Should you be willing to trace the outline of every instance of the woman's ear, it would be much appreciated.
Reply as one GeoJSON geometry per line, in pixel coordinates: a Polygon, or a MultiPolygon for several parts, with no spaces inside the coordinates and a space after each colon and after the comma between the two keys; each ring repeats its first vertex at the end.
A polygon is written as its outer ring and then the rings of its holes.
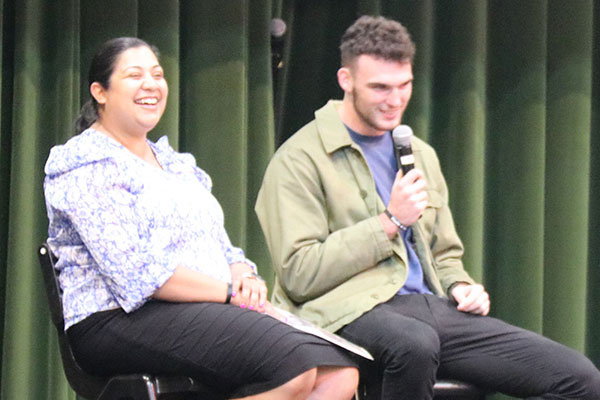
{"type": "Polygon", "coordinates": [[[103,105],[106,101],[105,90],[100,83],[96,82],[93,82],[90,86],[90,92],[92,96],[96,101],[99,104],[103,105]]]}
{"type": "Polygon", "coordinates": [[[351,72],[349,68],[347,67],[342,67],[337,71],[337,75],[338,83],[340,87],[344,92],[349,93],[347,92],[352,92],[353,86],[353,82],[351,72]]]}

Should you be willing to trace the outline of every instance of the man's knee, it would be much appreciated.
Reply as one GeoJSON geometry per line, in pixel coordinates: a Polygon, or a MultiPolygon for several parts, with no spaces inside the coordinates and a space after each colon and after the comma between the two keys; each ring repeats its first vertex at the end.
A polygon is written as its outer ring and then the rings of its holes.
{"type": "Polygon", "coordinates": [[[428,325],[416,320],[414,324],[407,324],[401,332],[397,332],[393,341],[389,342],[381,360],[385,365],[385,369],[400,367],[407,365],[429,369],[438,366],[439,362],[440,342],[436,331],[428,325]]]}
{"type": "Polygon", "coordinates": [[[586,359],[585,362],[581,362],[578,366],[572,370],[572,375],[571,382],[568,382],[564,385],[572,388],[574,398],[578,398],[584,400],[600,399],[600,372],[590,361],[586,359]]]}

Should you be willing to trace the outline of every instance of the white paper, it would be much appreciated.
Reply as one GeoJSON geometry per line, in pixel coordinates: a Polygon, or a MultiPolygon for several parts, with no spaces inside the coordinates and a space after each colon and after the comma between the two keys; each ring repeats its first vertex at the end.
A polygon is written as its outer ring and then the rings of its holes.
{"type": "Polygon", "coordinates": [[[308,321],[304,320],[293,314],[280,308],[274,307],[277,312],[281,316],[280,320],[285,323],[297,329],[321,338],[327,341],[363,357],[370,360],[374,360],[371,354],[366,349],[351,342],[338,335],[325,330],[315,325],[308,321]]]}

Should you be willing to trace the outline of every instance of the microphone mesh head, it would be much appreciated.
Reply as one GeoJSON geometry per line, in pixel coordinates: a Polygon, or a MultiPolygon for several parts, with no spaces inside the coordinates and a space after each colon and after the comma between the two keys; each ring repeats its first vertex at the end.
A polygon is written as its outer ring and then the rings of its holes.
{"type": "Polygon", "coordinates": [[[411,140],[412,135],[413,137],[413,132],[411,128],[407,125],[400,125],[393,129],[392,135],[395,146],[410,146],[411,140]]]}
{"type": "Polygon", "coordinates": [[[286,32],[287,27],[285,22],[282,19],[278,18],[273,18],[271,21],[270,26],[271,36],[275,38],[281,38],[286,32]]]}

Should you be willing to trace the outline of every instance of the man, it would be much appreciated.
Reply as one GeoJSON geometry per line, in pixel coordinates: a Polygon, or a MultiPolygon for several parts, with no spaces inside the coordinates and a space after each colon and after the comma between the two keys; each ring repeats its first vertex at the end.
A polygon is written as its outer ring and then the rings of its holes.
{"type": "Polygon", "coordinates": [[[456,233],[447,201],[447,189],[435,151],[418,138],[411,139],[416,168],[404,175],[397,168],[390,131],[399,124],[412,93],[414,45],[402,24],[380,17],[361,17],[343,35],[341,47],[342,66],[336,76],[345,96],[341,102],[331,101],[315,113],[315,119],[295,134],[277,151],[268,168],[258,198],[256,210],[270,249],[277,275],[273,302],[368,349],[374,356],[379,379],[374,390],[384,399],[431,399],[436,375],[471,382],[480,387],[520,397],[538,396],[551,399],[600,399],[600,374],[590,361],[577,352],[543,337],[486,316],[490,308],[489,297],[483,286],[474,282],[462,267],[463,246],[456,233]]]}

